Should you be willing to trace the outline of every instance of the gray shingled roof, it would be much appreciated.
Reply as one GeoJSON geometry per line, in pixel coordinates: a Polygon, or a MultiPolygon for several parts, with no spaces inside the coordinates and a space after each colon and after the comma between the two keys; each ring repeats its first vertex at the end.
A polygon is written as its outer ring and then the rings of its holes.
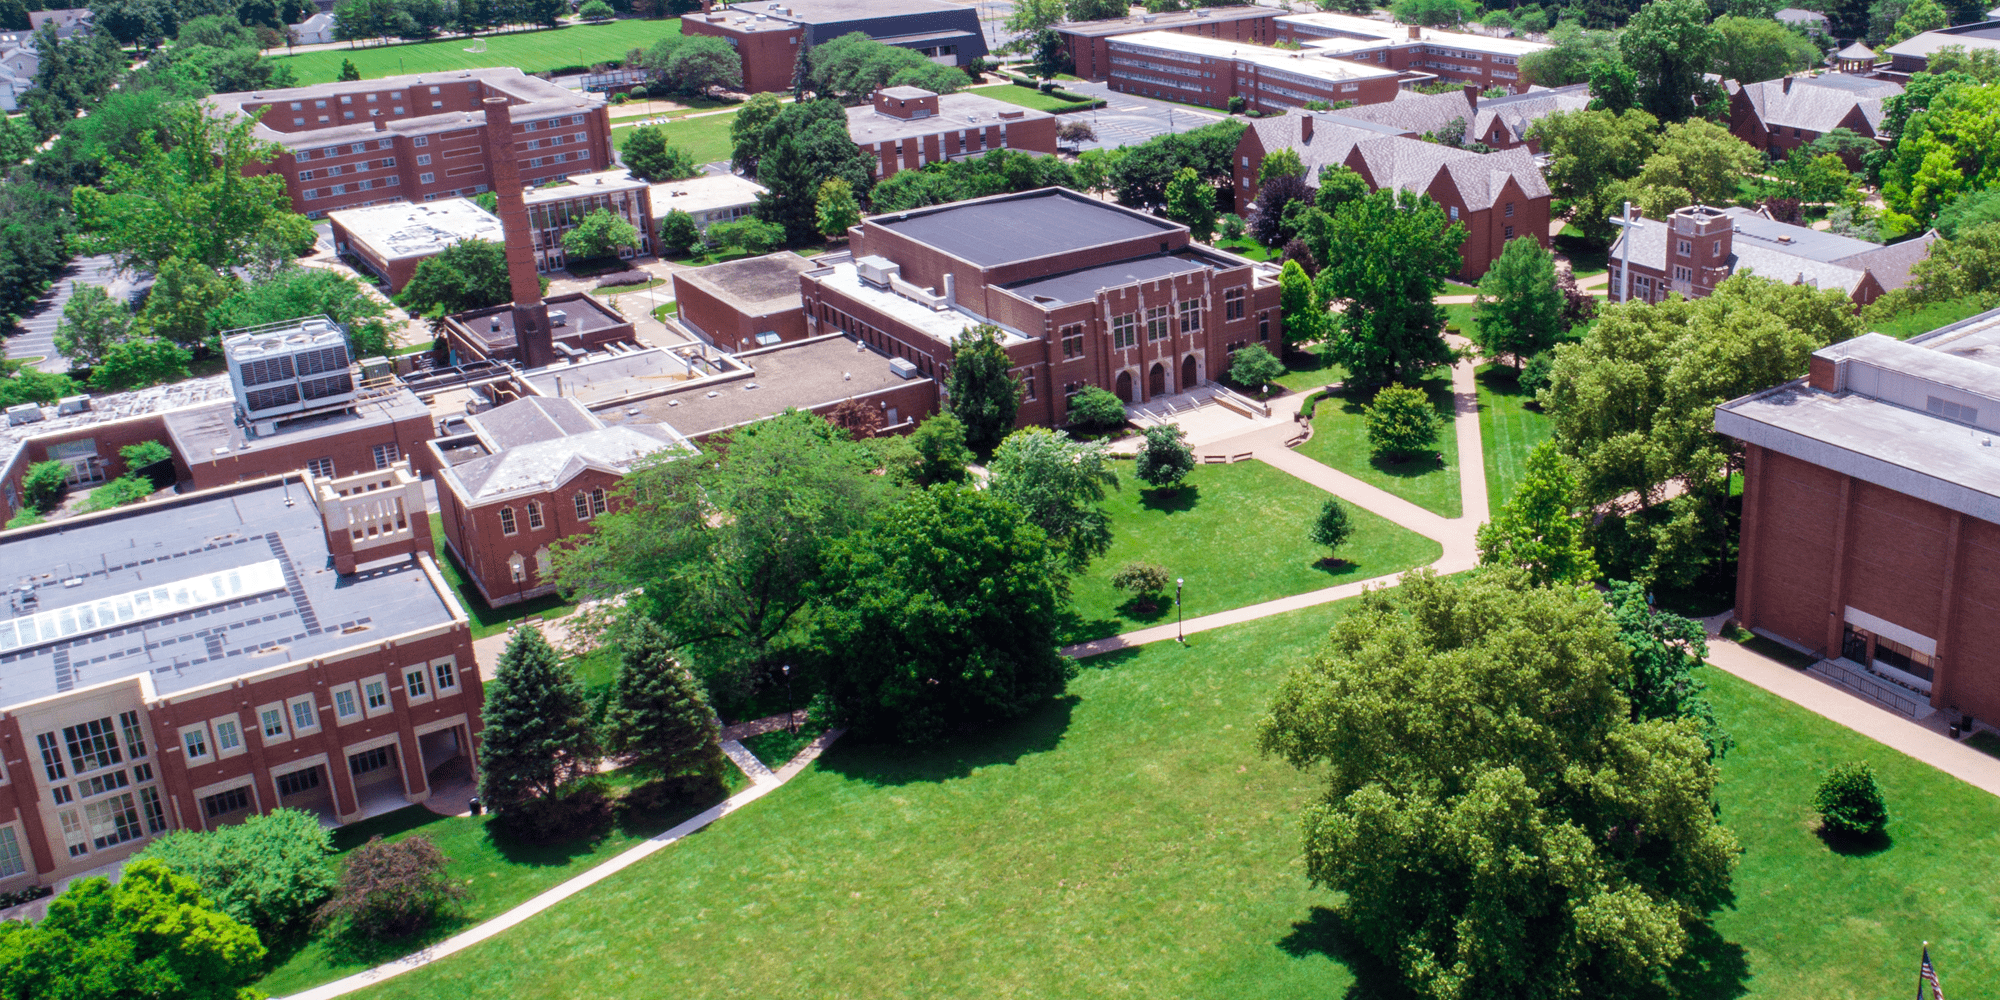
{"type": "Polygon", "coordinates": [[[1297,150],[1310,178],[1317,178],[1321,166],[1355,164],[1375,187],[1425,192],[1442,171],[1451,179],[1468,211],[1490,207],[1507,179],[1514,179],[1527,198],[1542,197],[1550,193],[1545,179],[1527,150],[1520,148],[1484,154],[1338,124],[1337,115],[1316,115],[1313,140],[1301,140],[1303,114],[1292,114],[1257,120],[1251,123],[1267,153],[1286,147],[1297,150]]]}
{"type": "Polygon", "coordinates": [[[1588,107],[1592,96],[1587,83],[1560,88],[1532,91],[1526,94],[1480,101],[1476,115],[1467,133],[1468,140],[1489,142],[1496,124],[1507,131],[1515,142],[1522,141],[1532,124],[1553,113],[1583,110],[1588,107]]]}
{"type": "Polygon", "coordinates": [[[669,447],[689,447],[685,438],[671,427],[660,424],[628,423],[608,427],[575,399],[530,396],[468,418],[491,453],[444,469],[444,474],[456,480],[468,503],[478,504],[525,490],[544,491],[558,488],[588,467],[623,475],[640,458],[669,447]]]}
{"type": "Polygon", "coordinates": [[[503,449],[592,430],[598,425],[578,402],[566,398],[527,397],[470,417],[469,421],[483,431],[494,447],[503,449]]]}
{"type": "MultiPolygon", "coordinates": [[[[1734,219],[1729,273],[1748,272],[1789,283],[1801,283],[1820,288],[1838,288],[1851,295],[1870,272],[1886,292],[1907,284],[1912,266],[1927,255],[1935,233],[1892,246],[1880,246],[1852,238],[1774,221],[1753,209],[1733,208],[1724,211],[1734,219]]],[[[1632,259],[1635,264],[1658,272],[1668,272],[1669,224],[1661,219],[1642,219],[1632,233],[1632,259]]],[[[1611,263],[1624,262],[1626,234],[1621,232],[1610,248],[1611,263]]]]}
{"type": "Polygon", "coordinates": [[[1859,94],[1853,86],[1854,78],[1831,74],[1836,82],[1824,82],[1818,77],[1794,77],[1788,94],[1782,79],[1742,85],[1742,90],[1762,124],[1804,129],[1823,134],[1841,125],[1856,108],[1860,108],[1868,128],[1872,132],[1883,119],[1883,99],[1902,92],[1902,87],[1890,81],[1868,81],[1877,85],[1859,94]]]}
{"type": "Polygon", "coordinates": [[[1399,91],[1397,98],[1391,101],[1342,109],[1331,113],[1338,117],[1391,126],[1418,136],[1437,131],[1456,119],[1463,119],[1470,125],[1474,114],[1472,103],[1462,89],[1453,92],[1430,95],[1419,94],[1413,91],[1399,91]]]}

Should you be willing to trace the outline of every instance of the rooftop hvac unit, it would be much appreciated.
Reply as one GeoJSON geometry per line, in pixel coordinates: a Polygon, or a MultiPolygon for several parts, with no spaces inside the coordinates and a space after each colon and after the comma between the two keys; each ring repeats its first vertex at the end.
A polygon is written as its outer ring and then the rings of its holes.
{"type": "Polygon", "coordinates": [[[862,280],[878,287],[888,287],[891,278],[900,276],[900,266],[878,255],[867,255],[855,260],[855,265],[859,276],[862,280]]]}
{"type": "Polygon", "coordinates": [[[86,395],[75,395],[61,398],[58,403],[58,415],[62,416],[86,412],[91,410],[91,398],[86,395]]]}
{"type": "Polygon", "coordinates": [[[890,371],[900,378],[907,380],[917,378],[919,374],[917,366],[909,360],[902,358],[892,358],[889,363],[890,371]]]}
{"type": "Polygon", "coordinates": [[[567,325],[568,315],[565,310],[555,310],[548,313],[549,319],[552,327],[559,327],[567,325]]]}
{"type": "Polygon", "coordinates": [[[44,419],[44,415],[39,405],[31,402],[8,407],[6,411],[7,421],[10,426],[39,422],[44,419]]]}
{"type": "Polygon", "coordinates": [[[236,331],[224,335],[224,350],[237,408],[247,421],[264,422],[277,417],[351,403],[357,395],[345,330],[323,317],[308,318],[236,331]]]}

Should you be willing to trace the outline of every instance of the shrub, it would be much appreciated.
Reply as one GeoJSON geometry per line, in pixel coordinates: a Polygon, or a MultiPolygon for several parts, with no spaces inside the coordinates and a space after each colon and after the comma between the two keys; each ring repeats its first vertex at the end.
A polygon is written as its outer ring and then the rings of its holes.
{"type": "Polygon", "coordinates": [[[669,255],[678,256],[687,254],[703,237],[698,225],[689,212],[673,208],[660,223],[660,241],[669,255]]]}
{"type": "Polygon", "coordinates": [[[614,105],[622,105],[628,103],[629,97],[624,93],[614,93],[611,97],[611,103],[614,105]]]}
{"type": "Polygon", "coordinates": [[[1144,443],[1136,457],[1136,473],[1140,479],[1158,488],[1177,489],[1194,466],[1194,457],[1184,439],[1184,433],[1177,425],[1165,424],[1147,428],[1144,437],[1144,443]]]}
{"type": "Polygon", "coordinates": [[[6,529],[16,529],[35,525],[44,522],[42,516],[32,507],[24,507],[4,524],[6,529]]]}
{"type": "Polygon", "coordinates": [[[649,95],[647,88],[642,84],[631,87],[627,92],[628,98],[634,101],[647,99],[649,95]]]}
{"type": "Polygon", "coordinates": [[[1236,352],[1227,375],[1231,381],[1254,392],[1261,391],[1268,383],[1284,374],[1284,365],[1260,344],[1251,344],[1236,352]]]}
{"type": "Polygon", "coordinates": [[[1338,499],[1329,497],[1325,502],[1311,527],[1311,537],[1314,544],[1327,547],[1331,551],[1337,550],[1351,536],[1353,529],[1351,517],[1338,499]]]}
{"type": "Polygon", "coordinates": [[[1126,418],[1124,404],[1112,393],[1100,387],[1090,385],[1070,399],[1068,413],[1071,423],[1095,429],[1109,429],[1123,424],[1126,418]]]}
{"type": "Polygon", "coordinates": [[[1158,597],[1172,581],[1169,572],[1163,567],[1156,564],[1135,561],[1126,563],[1113,574],[1111,581],[1114,588],[1130,593],[1149,611],[1157,607],[1158,597]]]}
{"type": "Polygon", "coordinates": [[[1226,213],[1218,219],[1222,239],[1232,241],[1244,238],[1247,231],[1247,226],[1244,220],[1240,215],[1233,213],[1226,213]]]}
{"type": "Polygon", "coordinates": [[[1531,396],[1548,387],[1550,383],[1555,353],[1551,350],[1545,350],[1535,354],[1527,361],[1519,375],[1518,382],[1520,389],[1531,396]]]}
{"type": "Polygon", "coordinates": [[[1233,115],[1243,113],[1247,106],[1247,102],[1245,98],[1241,96],[1232,96],[1228,98],[1227,107],[1228,112],[1233,115]]]}
{"type": "Polygon", "coordinates": [[[120,448],[119,454],[129,468],[136,469],[172,459],[172,453],[167,447],[157,440],[149,440],[120,448]]]}
{"type": "Polygon", "coordinates": [[[111,509],[145,500],[155,489],[150,479],[127,475],[113,480],[93,490],[79,509],[80,512],[93,512],[111,509]]]}
{"type": "Polygon", "coordinates": [[[1044,79],[1038,85],[1038,90],[1044,94],[1052,94],[1055,90],[1057,85],[1055,80],[1051,79],[1044,79]]]}
{"type": "Polygon", "coordinates": [[[332,852],[331,834],[312,813],[284,808],[209,832],[186,830],[171,832],[146,848],[140,856],[157,860],[177,873],[195,881],[220,911],[263,932],[287,927],[307,917],[339,884],[327,860],[332,852]]]}
{"type": "Polygon", "coordinates": [[[1398,385],[1391,385],[1380,390],[1365,413],[1366,430],[1373,455],[1393,461],[1401,460],[1427,452],[1436,444],[1438,433],[1438,416],[1424,390],[1398,385]]]}
{"type": "Polygon", "coordinates": [[[338,891],[319,911],[321,926],[340,926],[343,930],[379,940],[408,937],[455,908],[469,893],[445,874],[448,860],[425,835],[415,835],[392,844],[376,836],[349,854],[342,867],[338,891]]]}
{"type": "Polygon", "coordinates": [[[1863,762],[1837,766],[1824,777],[1814,795],[1813,804],[1821,816],[1822,830],[1832,834],[1867,838],[1879,834],[1889,821],[1886,805],[1870,766],[1863,762]]]}
{"type": "Polygon", "coordinates": [[[60,461],[51,460],[32,464],[23,480],[23,496],[29,507],[43,513],[53,510],[61,501],[67,490],[68,468],[60,461]]]}
{"type": "Polygon", "coordinates": [[[615,14],[613,7],[604,0],[588,0],[578,9],[578,16],[588,20],[600,20],[612,18],[615,14]]]}

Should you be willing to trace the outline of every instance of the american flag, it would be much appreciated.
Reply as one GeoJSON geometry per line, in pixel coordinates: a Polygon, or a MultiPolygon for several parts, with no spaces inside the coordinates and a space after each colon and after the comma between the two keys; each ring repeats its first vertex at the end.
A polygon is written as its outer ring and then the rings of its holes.
{"type": "Polygon", "coordinates": [[[1923,950],[1920,970],[1920,980],[1917,1000],[1925,1000],[1924,993],[1924,985],[1928,984],[1931,994],[1931,1000],[1944,1000],[1938,978],[1928,954],[1927,942],[1923,950]]]}

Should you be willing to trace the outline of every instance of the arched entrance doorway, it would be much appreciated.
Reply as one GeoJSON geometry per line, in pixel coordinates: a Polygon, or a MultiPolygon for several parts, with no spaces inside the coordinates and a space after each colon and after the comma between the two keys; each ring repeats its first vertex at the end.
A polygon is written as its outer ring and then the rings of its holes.
{"type": "Polygon", "coordinates": [[[1181,391],[1187,391],[1195,387],[1199,380],[1199,368],[1195,356],[1189,355],[1184,360],[1182,366],[1180,386],[1181,391]]]}
{"type": "Polygon", "coordinates": [[[1129,404],[1133,402],[1133,380],[1130,371],[1122,371],[1117,377],[1115,385],[1115,394],[1123,402],[1129,404]]]}
{"type": "Polygon", "coordinates": [[[1154,396],[1167,394],[1167,370],[1163,364],[1157,362],[1152,365],[1149,375],[1149,395],[1154,396]]]}

